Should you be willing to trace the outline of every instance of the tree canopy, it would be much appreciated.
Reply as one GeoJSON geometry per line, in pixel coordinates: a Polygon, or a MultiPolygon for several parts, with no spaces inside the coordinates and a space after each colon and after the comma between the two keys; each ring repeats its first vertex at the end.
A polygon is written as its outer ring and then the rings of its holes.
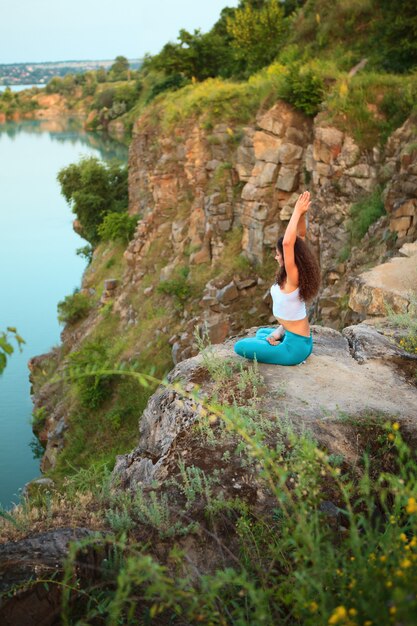
{"type": "Polygon", "coordinates": [[[81,225],[82,231],[82,236],[94,246],[100,241],[98,227],[103,221],[106,214],[113,212],[122,212],[127,209],[128,203],[127,168],[114,161],[108,164],[101,163],[96,157],[91,156],[82,158],[79,163],[70,165],[58,171],[57,178],[61,186],[61,192],[67,201],[72,205],[72,209],[81,225]]]}

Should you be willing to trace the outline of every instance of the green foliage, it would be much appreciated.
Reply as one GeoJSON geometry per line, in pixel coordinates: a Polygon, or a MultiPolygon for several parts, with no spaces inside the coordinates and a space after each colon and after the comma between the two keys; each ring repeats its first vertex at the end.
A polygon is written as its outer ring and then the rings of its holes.
{"type": "Polygon", "coordinates": [[[119,81],[128,79],[129,63],[126,57],[120,55],[116,57],[114,62],[110,68],[108,74],[108,80],[113,81],[119,81]]]}
{"type": "Polygon", "coordinates": [[[73,294],[65,297],[64,300],[59,302],[57,306],[58,312],[58,322],[66,324],[73,324],[86,317],[89,313],[92,306],[91,299],[87,294],[79,292],[79,290],[75,290],[73,294]]]}
{"type": "Polygon", "coordinates": [[[81,224],[82,236],[94,246],[99,242],[98,227],[102,222],[106,214],[113,212],[124,212],[128,207],[127,167],[115,161],[106,164],[100,163],[97,157],[82,157],[78,164],[71,164],[58,172],[57,178],[61,186],[61,192],[67,201],[72,204],[72,209],[81,224]]]}
{"type": "Polygon", "coordinates": [[[32,417],[32,429],[35,434],[39,433],[44,427],[46,422],[47,416],[46,407],[42,407],[33,410],[32,417]]]}
{"type": "Polygon", "coordinates": [[[113,104],[115,96],[115,88],[111,87],[104,89],[100,90],[96,95],[93,104],[93,108],[97,109],[101,109],[105,107],[110,109],[113,104]]]}
{"type": "Polygon", "coordinates": [[[159,283],[157,287],[157,292],[166,294],[175,298],[177,308],[182,308],[187,300],[192,296],[192,286],[187,280],[190,271],[189,266],[184,266],[176,269],[176,277],[168,280],[164,280],[159,283]]]}
{"type": "Polygon", "coordinates": [[[89,266],[90,262],[91,263],[93,256],[94,249],[90,244],[87,244],[87,245],[76,249],[76,254],[86,259],[89,266]]]}
{"type": "Polygon", "coordinates": [[[98,370],[102,367],[109,365],[109,356],[107,346],[101,341],[92,340],[84,343],[80,350],[73,352],[68,355],[66,369],[68,374],[75,382],[78,392],[81,406],[88,409],[97,409],[112,395],[114,387],[114,377],[110,375],[104,375],[97,373],[87,374],[79,379],[74,372],[79,368],[84,368],[92,370],[98,370]]]}
{"type": "Polygon", "coordinates": [[[65,96],[70,96],[74,94],[76,87],[83,81],[81,75],[68,74],[61,78],[57,76],[52,78],[46,85],[45,90],[47,94],[58,93],[65,96]]]}
{"type": "Polygon", "coordinates": [[[281,3],[277,0],[265,0],[260,7],[248,2],[242,3],[241,7],[237,9],[233,15],[227,18],[227,30],[232,39],[231,45],[235,50],[237,58],[245,61],[247,75],[271,63],[283,45],[285,32],[284,11],[281,3]]]}
{"type": "Polygon", "coordinates": [[[139,219],[138,215],[131,216],[126,213],[109,213],[104,217],[103,221],[98,228],[98,234],[103,241],[115,241],[120,240],[126,244],[131,240],[134,234],[137,223],[139,219]]]}
{"type": "Polygon", "coordinates": [[[134,513],[140,523],[148,524],[157,530],[160,536],[163,538],[186,535],[198,528],[198,523],[193,521],[189,524],[185,526],[179,521],[173,522],[170,509],[168,494],[162,494],[160,497],[154,490],[146,497],[140,487],[134,495],[133,508],[134,513]]]}
{"type": "Polygon", "coordinates": [[[360,244],[361,240],[367,232],[370,226],[385,213],[384,203],[382,197],[382,189],[380,185],[377,185],[371,194],[367,195],[357,202],[351,205],[350,210],[350,215],[346,225],[346,229],[348,233],[348,242],[341,251],[338,257],[338,262],[345,262],[350,255],[351,248],[360,244]]]}
{"type": "MultiPolygon", "coordinates": [[[[236,548],[233,552],[227,547],[234,566],[217,567],[212,574],[185,573],[188,554],[174,545],[164,566],[146,554],[148,547],[130,543],[128,550],[124,538],[111,540],[114,549],[121,548],[126,558],[113,565],[113,575],[102,581],[102,613],[116,623],[129,611],[132,625],[144,611],[144,602],[153,617],[159,615],[165,623],[179,619],[188,623],[276,624],[282,621],[309,626],[333,624],[391,624],[393,614],[403,623],[412,623],[417,608],[415,575],[417,548],[417,460],[415,452],[402,438],[399,423],[376,418],[360,418],[371,444],[351,473],[340,455],[329,454],[320,448],[309,432],[296,434],[288,421],[277,434],[273,446],[252,436],[248,438],[245,422],[237,413],[223,407],[221,414],[230,430],[243,436],[247,452],[260,465],[255,481],[275,504],[262,512],[245,501],[217,500],[214,512],[234,512],[236,548]],[[330,490],[335,513],[330,517],[321,506],[326,494],[330,490]],[[377,463],[371,464],[371,455],[383,448],[377,463]],[[380,462],[388,464],[389,470],[379,468],[380,462]]],[[[106,518],[118,534],[134,528],[136,520],[153,528],[162,540],[198,529],[198,524],[183,526],[171,517],[174,507],[165,493],[160,498],[154,490],[147,498],[140,488],[132,497],[122,491],[114,496],[106,518]]],[[[87,622],[92,618],[90,606],[80,602],[86,593],[94,594],[94,587],[85,579],[78,581],[79,601],[76,605],[69,601],[66,584],[75,573],[76,553],[73,549],[68,561],[63,589],[63,613],[69,624],[75,612],[87,622]]],[[[182,465],[185,491],[191,502],[206,491],[200,470],[191,473],[182,465]]],[[[220,560],[226,547],[216,534],[220,560]]]]}
{"type": "Polygon", "coordinates": [[[21,345],[27,342],[18,334],[15,327],[7,327],[6,332],[2,331],[0,334],[0,375],[2,374],[7,364],[7,357],[13,353],[14,349],[12,345],[9,340],[8,334],[10,333],[14,334],[16,340],[19,348],[20,352],[22,351],[21,345]]]}
{"type": "MultiPolygon", "coordinates": [[[[417,354],[417,292],[410,290],[408,295],[409,297],[409,303],[408,310],[403,313],[395,313],[389,303],[385,303],[388,323],[406,330],[406,334],[399,342],[399,344],[403,349],[412,354],[417,354]]],[[[417,376],[417,368],[416,370],[416,378],[417,376]]]]}
{"type": "Polygon", "coordinates": [[[367,195],[357,202],[351,205],[349,218],[346,224],[346,228],[348,235],[348,240],[346,244],[339,253],[338,262],[344,263],[349,257],[353,246],[359,245],[362,239],[367,232],[370,226],[382,216],[385,212],[384,203],[382,197],[382,189],[380,185],[377,185],[371,194],[367,195]]]}
{"type": "Polygon", "coordinates": [[[283,98],[308,115],[314,116],[319,112],[320,105],[324,98],[325,92],[324,84],[321,76],[308,66],[304,66],[300,63],[294,62],[288,66],[285,76],[285,80],[280,94],[283,98]]]}
{"type": "Polygon", "coordinates": [[[351,135],[362,149],[370,149],[378,144],[383,145],[390,134],[404,122],[412,113],[415,108],[417,93],[417,81],[415,75],[405,76],[396,76],[392,74],[383,74],[369,71],[358,74],[350,78],[345,74],[332,70],[332,79],[334,84],[327,96],[323,106],[326,111],[326,118],[337,127],[351,135]]]}
{"type": "Polygon", "coordinates": [[[177,38],[179,43],[167,43],[158,55],[145,59],[143,68],[148,71],[153,70],[162,71],[169,77],[183,77],[187,79],[194,79],[201,80],[221,74],[225,61],[230,53],[227,47],[227,43],[224,38],[213,30],[206,34],[202,34],[200,29],[195,29],[193,34],[185,29],[181,29],[177,38]]]}
{"type": "Polygon", "coordinates": [[[0,92],[0,112],[4,113],[7,119],[13,119],[14,114],[23,114],[30,113],[40,108],[32,90],[26,90],[19,92],[14,92],[7,86],[4,91],[0,92]]]}
{"type": "Polygon", "coordinates": [[[152,87],[147,98],[146,102],[148,103],[154,99],[158,95],[166,91],[174,91],[181,88],[190,82],[181,74],[177,73],[178,74],[173,74],[155,83],[152,87]]]}
{"type": "Polygon", "coordinates": [[[384,203],[382,197],[382,190],[380,186],[377,186],[371,194],[358,202],[353,204],[350,208],[350,216],[351,220],[350,225],[351,241],[355,242],[355,244],[359,243],[368,230],[371,224],[381,217],[385,212],[384,203]]]}
{"type": "Polygon", "coordinates": [[[114,119],[132,108],[136,103],[140,94],[141,88],[141,84],[138,82],[129,81],[131,82],[118,84],[117,86],[108,87],[97,92],[93,101],[92,108],[100,111],[104,109],[108,110],[108,115],[109,119],[114,119]]]}
{"type": "Polygon", "coordinates": [[[379,19],[373,19],[369,46],[380,68],[388,72],[405,73],[417,67],[417,10],[415,0],[402,0],[398,3],[393,3],[389,0],[375,0],[374,6],[377,10],[379,19]]]}

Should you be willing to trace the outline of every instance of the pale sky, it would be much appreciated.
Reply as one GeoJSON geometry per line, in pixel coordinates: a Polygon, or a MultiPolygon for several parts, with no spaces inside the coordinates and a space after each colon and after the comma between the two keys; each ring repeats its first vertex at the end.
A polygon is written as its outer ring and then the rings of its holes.
{"type": "Polygon", "coordinates": [[[157,53],[167,41],[175,41],[181,27],[191,32],[197,28],[206,33],[217,20],[224,6],[237,7],[239,0],[49,0],[19,0],[7,3],[2,12],[2,25],[0,35],[0,64],[9,63],[71,60],[112,59],[119,55],[131,58],[141,58],[145,52],[157,53]]]}

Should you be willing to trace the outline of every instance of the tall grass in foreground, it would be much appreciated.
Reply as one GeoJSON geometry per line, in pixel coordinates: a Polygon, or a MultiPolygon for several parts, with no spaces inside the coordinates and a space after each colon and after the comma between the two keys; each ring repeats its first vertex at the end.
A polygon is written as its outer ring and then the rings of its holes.
{"type": "MultiPolygon", "coordinates": [[[[231,519],[235,530],[234,538],[224,537],[215,525],[192,524],[168,535],[167,557],[163,565],[152,556],[152,544],[163,540],[164,533],[154,535],[153,542],[140,543],[129,540],[128,529],[139,523],[169,531],[169,516],[175,509],[175,501],[158,497],[158,488],[153,491],[147,505],[139,488],[137,496],[124,493],[111,496],[108,488],[96,484],[96,491],[113,500],[112,514],[119,512],[119,525],[112,523],[115,532],[99,539],[91,539],[72,545],[62,580],[43,580],[43,584],[56,584],[62,587],[62,624],[132,624],[230,625],[287,624],[311,626],[339,624],[347,626],[414,625],[417,609],[417,455],[404,440],[399,422],[369,418],[376,430],[378,455],[365,452],[354,469],[319,447],[309,431],[296,433],[288,422],[277,420],[273,434],[238,404],[226,406],[202,398],[198,391],[189,394],[177,383],[169,385],[178,396],[194,402],[200,421],[208,426],[221,422],[226,432],[239,439],[239,447],[257,467],[256,487],[272,499],[273,505],[262,508],[241,498],[221,497],[214,492],[215,481],[206,481],[190,470],[183,484],[187,498],[195,498],[194,485],[200,485],[201,493],[209,493],[210,519],[231,519]],[[181,539],[188,534],[195,541],[209,540],[219,556],[217,569],[209,574],[194,566],[181,539]],[[333,502],[331,515],[326,515],[323,500],[333,502]],[[94,548],[95,558],[84,557],[94,548]],[[228,564],[220,565],[226,553],[228,564]]],[[[125,367],[101,369],[99,374],[133,376],[146,386],[154,378],[125,367]]],[[[205,353],[206,365],[218,382],[224,373],[218,361],[210,366],[210,353],[205,353]]],[[[193,521],[191,505],[176,514],[186,522],[193,521]]],[[[260,381],[256,369],[245,380],[260,381]]],[[[186,468],[181,463],[180,470],[184,479],[186,468]]],[[[77,486],[88,483],[84,475],[77,486]]],[[[79,370],[72,375],[82,376],[86,373],[79,370]]]]}

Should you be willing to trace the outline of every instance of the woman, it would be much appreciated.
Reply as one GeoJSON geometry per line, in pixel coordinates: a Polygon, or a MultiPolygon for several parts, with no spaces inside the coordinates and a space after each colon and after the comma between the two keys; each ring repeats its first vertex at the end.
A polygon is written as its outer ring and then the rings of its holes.
{"type": "Polygon", "coordinates": [[[314,256],[304,239],[306,231],[305,216],[310,204],[310,193],[307,191],[299,196],[284,236],[278,239],[275,255],[280,267],[276,274],[276,279],[270,290],[273,302],[273,313],[277,318],[280,325],[277,329],[271,328],[259,328],[255,337],[247,338],[237,341],[233,347],[236,353],[249,359],[256,359],[260,362],[287,365],[296,365],[307,359],[313,348],[313,341],[306,310],[305,301],[311,299],[317,294],[320,284],[320,269],[314,256]]]}

